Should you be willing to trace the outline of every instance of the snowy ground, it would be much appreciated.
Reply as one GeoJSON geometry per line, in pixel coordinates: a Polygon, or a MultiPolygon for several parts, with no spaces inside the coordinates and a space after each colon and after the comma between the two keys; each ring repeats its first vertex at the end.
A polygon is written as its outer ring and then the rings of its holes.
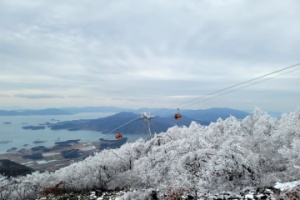
{"type": "MultiPolygon", "coordinates": [[[[261,200],[266,199],[270,200],[283,199],[297,199],[297,196],[292,196],[286,193],[292,191],[296,188],[300,186],[300,181],[292,181],[294,182],[280,183],[276,183],[274,188],[268,188],[257,190],[247,190],[243,191],[239,194],[229,193],[225,192],[218,194],[199,194],[197,200],[215,200],[219,199],[226,200],[228,199],[233,200],[237,200],[241,199],[246,200],[261,200]]],[[[57,195],[50,194],[39,197],[37,200],[45,200],[49,199],[54,200],[66,199],[73,200],[140,200],[165,199],[172,199],[175,197],[166,197],[166,195],[155,192],[155,197],[150,195],[156,190],[145,190],[139,191],[136,190],[132,191],[114,191],[108,192],[94,191],[83,193],[68,193],[57,195]]],[[[195,197],[187,193],[183,193],[175,199],[182,200],[187,200],[196,199],[195,197]]]]}
{"type": "Polygon", "coordinates": [[[292,190],[298,186],[300,186],[300,181],[292,181],[294,182],[280,183],[276,183],[274,187],[275,188],[280,190],[281,191],[288,191],[292,190]]]}

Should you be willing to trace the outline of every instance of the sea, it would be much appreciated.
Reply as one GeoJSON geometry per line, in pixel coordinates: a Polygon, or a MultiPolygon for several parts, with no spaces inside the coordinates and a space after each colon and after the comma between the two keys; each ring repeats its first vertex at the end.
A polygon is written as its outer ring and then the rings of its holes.
{"type": "MultiPolygon", "coordinates": [[[[66,121],[84,119],[95,119],[104,117],[109,116],[116,113],[83,113],[71,115],[57,115],[23,116],[0,116],[0,154],[8,153],[6,151],[13,148],[20,149],[24,148],[26,149],[38,146],[42,146],[49,147],[53,146],[56,142],[70,140],[75,140],[79,139],[80,141],[85,143],[98,141],[101,138],[109,140],[114,140],[116,135],[112,134],[104,134],[98,131],[88,131],[82,130],[78,131],[58,130],[52,130],[47,127],[44,129],[34,130],[28,129],[24,129],[21,127],[28,126],[37,126],[41,124],[50,123],[54,123],[62,121],[66,121]]],[[[128,138],[127,142],[131,142],[141,138],[145,138],[148,136],[145,134],[137,134],[129,135],[124,136],[128,138]]]]}

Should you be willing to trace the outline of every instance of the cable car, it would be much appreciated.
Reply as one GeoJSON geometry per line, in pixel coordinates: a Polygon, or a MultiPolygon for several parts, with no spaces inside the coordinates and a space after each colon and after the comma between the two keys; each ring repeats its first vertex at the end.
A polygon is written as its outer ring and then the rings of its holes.
{"type": "Polygon", "coordinates": [[[182,116],[179,112],[179,108],[177,109],[178,111],[174,116],[175,120],[181,120],[182,118],[182,116]]]}
{"type": "Polygon", "coordinates": [[[115,136],[116,140],[122,140],[122,138],[123,138],[121,133],[117,133],[115,136]]]}

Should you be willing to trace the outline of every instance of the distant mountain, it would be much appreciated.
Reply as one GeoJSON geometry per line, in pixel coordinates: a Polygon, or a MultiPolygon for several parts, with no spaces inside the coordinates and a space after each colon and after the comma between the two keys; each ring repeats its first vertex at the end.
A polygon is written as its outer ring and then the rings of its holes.
{"type": "MultiPolygon", "coordinates": [[[[121,112],[114,115],[103,118],[96,119],[78,120],[60,122],[50,125],[51,130],[55,130],[66,129],[71,131],[82,130],[86,130],[99,131],[103,133],[109,133],[119,127],[119,131],[126,134],[146,133],[147,128],[146,123],[142,120],[138,120],[140,115],[132,112],[121,112]],[[127,126],[121,126],[125,124],[127,126]]],[[[189,126],[193,120],[203,125],[207,125],[215,121],[219,118],[225,118],[231,115],[239,119],[243,118],[248,115],[248,113],[237,110],[226,108],[213,108],[206,110],[188,110],[182,111],[183,120],[176,120],[172,117],[174,113],[170,114],[169,110],[165,110],[169,114],[163,114],[164,117],[158,116],[155,118],[150,120],[151,127],[151,131],[156,133],[165,132],[169,128],[176,125],[181,126],[189,126]]]]}
{"type": "MultiPolygon", "coordinates": [[[[161,108],[154,109],[144,108],[134,109],[122,108],[110,106],[100,106],[96,107],[84,107],[78,108],[74,107],[64,108],[56,109],[58,108],[52,108],[37,110],[13,110],[9,111],[5,110],[0,110],[0,116],[19,116],[42,115],[69,115],[81,113],[92,112],[109,112],[118,113],[118,115],[115,115],[101,119],[97,119],[97,121],[89,120],[88,121],[84,120],[65,122],[52,127],[53,129],[86,130],[94,130],[99,131],[106,132],[110,131],[113,126],[116,127],[121,124],[125,123],[129,121],[133,118],[137,117],[143,112],[148,111],[159,116],[151,121],[151,128],[158,131],[165,131],[171,125],[189,125],[191,121],[196,121],[204,125],[207,125],[211,122],[215,121],[219,118],[225,119],[231,115],[239,119],[246,117],[249,113],[242,111],[229,108],[212,108],[204,110],[181,110],[181,114],[184,116],[182,120],[176,122],[173,118],[173,115],[177,112],[175,109],[161,108]]],[[[137,132],[145,129],[142,123],[134,122],[130,124],[137,126],[135,128],[128,126],[126,131],[131,132],[137,132]]]]}
{"type": "MultiPolygon", "coordinates": [[[[59,122],[55,124],[50,125],[52,130],[67,129],[71,131],[80,130],[87,130],[100,131],[104,133],[107,133],[126,123],[129,123],[126,126],[120,127],[119,131],[128,134],[145,133],[147,129],[146,128],[146,123],[142,120],[138,120],[140,115],[135,113],[129,112],[121,112],[114,115],[108,117],[96,119],[88,120],[78,120],[59,122]]],[[[177,121],[172,117],[161,117],[157,116],[156,118],[150,120],[151,128],[151,132],[158,132],[166,131],[170,127],[176,125],[180,126],[184,125],[188,126],[192,121],[196,121],[202,123],[198,120],[189,118],[190,117],[184,117],[181,121],[177,121]]]]}
{"type": "Polygon", "coordinates": [[[47,108],[49,109],[33,110],[14,110],[8,111],[4,110],[0,110],[0,116],[23,116],[40,115],[71,115],[72,113],[59,109],[53,108],[47,108]]]}
{"type": "Polygon", "coordinates": [[[132,109],[121,108],[117,107],[109,106],[99,106],[95,107],[70,107],[60,108],[60,109],[69,113],[76,114],[81,113],[85,113],[102,112],[118,112],[127,111],[131,111],[132,109]]]}
{"type": "Polygon", "coordinates": [[[12,161],[7,159],[2,159],[4,160],[0,160],[0,174],[10,177],[13,176],[24,175],[32,172],[33,171],[32,169],[28,167],[12,161]]]}
{"type": "Polygon", "coordinates": [[[148,108],[141,108],[135,109],[125,108],[110,106],[96,106],[94,107],[68,107],[60,108],[60,109],[73,114],[84,113],[103,112],[113,112],[117,113],[118,112],[131,112],[139,114],[146,111],[148,112],[152,110],[159,110],[160,112],[169,111],[174,111],[174,109],[155,108],[150,109],[148,108]]]}
{"type": "MultiPolygon", "coordinates": [[[[138,114],[140,114],[144,112],[150,112],[154,114],[156,114],[162,117],[172,117],[177,111],[176,109],[162,108],[142,108],[134,109],[124,108],[109,106],[100,106],[96,107],[78,107],[60,108],[60,109],[69,113],[76,114],[80,113],[99,112],[130,112],[138,114]]],[[[201,121],[208,121],[206,122],[216,121],[219,117],[223,119],[227,118],[231,115],[237,117],[235,118],[241,119],[248,115],[250,113],[230,108],[209,108],[211,109],[199,110],[191,110],[189,109],[181,110],[181,113],[191,118],[198,119],[201,121]]]]}

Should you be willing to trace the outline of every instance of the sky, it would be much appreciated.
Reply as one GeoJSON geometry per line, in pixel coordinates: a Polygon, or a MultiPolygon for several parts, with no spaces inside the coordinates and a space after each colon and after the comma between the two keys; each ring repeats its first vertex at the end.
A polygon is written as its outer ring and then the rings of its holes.
{"type": "Polygon", "coordinates": [[[300,62],[300,25],[300,1],[296,0],[170,0],[84,0],[80,1],[68,0],[0,0],[0,110],[98,106],[114,106],[130,108],[164,108],[203,109],[214,107],[227,107],[243,110],[253,110],[256,106],[266,111],[289,112],[300,106],[300,70],[291,72],[274,77],[269,80],[216,97],[210,94],[227,87],[244,82],[300,62]],[[206,97],[213,98],[202,101],[206,97]]]}

